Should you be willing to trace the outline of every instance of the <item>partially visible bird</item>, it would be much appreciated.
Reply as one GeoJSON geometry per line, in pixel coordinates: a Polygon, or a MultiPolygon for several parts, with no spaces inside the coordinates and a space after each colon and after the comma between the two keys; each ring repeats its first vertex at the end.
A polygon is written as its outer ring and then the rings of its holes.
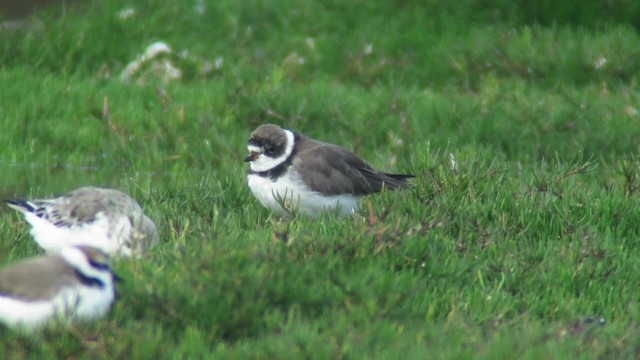
{"type": "Polygon", "coordinates": [[[0,270],[0,322],[10,327],[17,327],[31,330],[53,322],[66,323],[94,320],[105,316],[115,299],[114,280],[118,279],[110,268],[107,254],[97,249],[84,246],[68,246],[59,253],[27,259],[16,263],[0,270]]]}
{"type": "Polygon", "coordinates": [[[98,248],[109,254],[128,256],[140,256],[152,245],[158,242],[158,234],[156,226],[152,220],[146,216],[140,206],[127,195],[117,190],[92,187],[83,187],[73,191],[66,195],[54,198],[33,200],[5,200],[9,206],[21,212],[32,226],[31,233],[38,244],[47,252],[57,252],[69,245],[85,245],[98,248]]]}

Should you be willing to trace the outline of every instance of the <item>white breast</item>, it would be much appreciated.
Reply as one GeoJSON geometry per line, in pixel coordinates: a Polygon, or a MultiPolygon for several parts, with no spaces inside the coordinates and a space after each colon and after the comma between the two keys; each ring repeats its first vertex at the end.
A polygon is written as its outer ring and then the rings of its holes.
{"type": "Polygon", "coordinates": [[[287,172],[275,180],[254,174],[248,174],[248,184],[255,197],[266,207],[272,210],[281,216],[289,216],[293,212],[297,212],[302,213],[311,217],[315,217],[319,212],[327,210],[337,212],[339,216],[349,215],[358,209],[359,198],[355,196],[348,194],[329,196],[322,195],[321,193],[310,190],[290,168],[287,172]]]}

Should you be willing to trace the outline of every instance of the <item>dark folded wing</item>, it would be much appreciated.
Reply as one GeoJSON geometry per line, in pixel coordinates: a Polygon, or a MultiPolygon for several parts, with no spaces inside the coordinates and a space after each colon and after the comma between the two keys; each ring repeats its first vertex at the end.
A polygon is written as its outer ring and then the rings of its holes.
{"type": "Polygon", "coordinates": [[[0,274],[0,296],[9,296],[20,299],[30,301],[41,300],[53,297],[61,287],[73,285],[74,279],[73,272],[69,271],[69,267],[61,257],[57,256],[51,256],[49,257],[42,257],[26,260],[3,270],[0,274]],[[56,274],[56,276],[50,276],[50,274],[56,274]]]}
{"type": "Polygon", "coordinates": [[[360,196],[380,191],[384,188],[391,190],[405,188],[411,185],[406,181],[413,175],[397,175],[378,172],[350,151],[334,145],[321,143],[317,146],[297,153],[297,157],[293,162],[293,166],[299,173],[305,183],[313,190],[328,195],[350,194],[360,196]]]}

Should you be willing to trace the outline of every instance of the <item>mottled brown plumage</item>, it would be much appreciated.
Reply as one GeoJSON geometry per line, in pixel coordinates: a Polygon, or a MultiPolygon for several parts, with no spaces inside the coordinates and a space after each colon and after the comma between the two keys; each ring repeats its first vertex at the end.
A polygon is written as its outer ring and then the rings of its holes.
{"type": "Polygon", "coordinates": [[[82,187],[62,196],[48,199],[26,200],[27,199],[5,200],[9,206],[23,213],[26,219],[32,226],[31,232],[34,238],[43,249],[54,252],[67,245],[88,245],[98,247],[107,252],[113,254],[129,256],[133,255],[138,256],[142,255],[149,247],[158,242],[157,228],[151,219],[146,216],[137,202],[125,194],[117,190],[94,187],[82,187]]]}

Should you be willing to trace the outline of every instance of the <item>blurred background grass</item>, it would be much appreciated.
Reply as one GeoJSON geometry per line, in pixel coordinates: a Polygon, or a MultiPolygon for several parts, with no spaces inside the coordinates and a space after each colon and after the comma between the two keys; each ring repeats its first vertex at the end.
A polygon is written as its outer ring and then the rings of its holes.
{"type": "MultiPolygon", "coordinates": [[[[640,139],[637,86],[640,6],[630,1],[555,2],[495,1],[245,1],[86,1],[59,2],[35,8],[25,17],[0,6],[0,196],[53,196],[86,184],[118,187],[134,196],[161,228],[161,244],[145,261],[115,263],[124,280],[121,299],[107,319],[69,331],[52,329],[28,338],[1,328],[0,358],[301,357],[324,358],[476,358],[636,358],[638,350],[640,264],[638,260],[638,146],[640,139]],[[378,168],[418,174],[414,191],[377,195],[366,201],[362,218],[280,221],[259,205],[246,189],[244,156],[248,134],[262,122],[274,122],[354,150],[378,168]],[[183,75],[170,82],[152,71],[125,83],[119,79],[126,66],[157,40],[166,42],[174,52],[165,56],[183,75]],[[458,169],[452,169],[449,153],[455,157],[458,169]]],[[[16,213],[0,212],[0,252],[4,263],[40,253],[16,213]]]]}

